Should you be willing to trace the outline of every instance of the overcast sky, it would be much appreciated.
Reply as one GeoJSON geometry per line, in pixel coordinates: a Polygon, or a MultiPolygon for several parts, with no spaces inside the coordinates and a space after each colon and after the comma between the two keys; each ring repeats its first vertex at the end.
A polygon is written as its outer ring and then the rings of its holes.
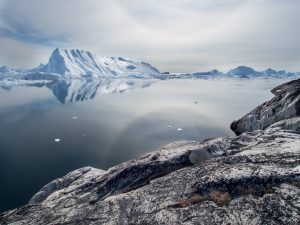
{"type": "Polygon", "coordinates": [[[215,68],[225,71],[238,65],[249,65],[260,70],[270,67],[295,71],[300,71],[300,0],[25,0],[0,0],[0,65],[28,68],[34,67],[41,63],[47,63],[49,56],[55,47],[64,48],[75,48],[87,50],[106,56],[123,56],[143,60],[149,62],[163,71],[184,72],[209,70],[215,68]]]}

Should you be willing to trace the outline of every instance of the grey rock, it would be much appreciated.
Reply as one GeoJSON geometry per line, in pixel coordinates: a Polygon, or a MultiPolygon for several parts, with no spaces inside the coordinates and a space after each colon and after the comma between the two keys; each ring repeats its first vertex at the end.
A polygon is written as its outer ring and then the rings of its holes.
{"type": "MultiPolygon", "coordinates": [[[[88,167],[76,170],[59,179],[52,181],[44,187],[34,196],[27,205],[0,214],[0,224],[133,224],[260,224],[299,224],[300,218],[300,121],[299,117],[293,117],[270,124],[266,129],[243,133],[235,137],[210,138],[201,142],[191,141],[185,141],[170,144],[160,150],[146,154],[138,159],[125,162],[106,171],[88,167]]],[[[286,85],[285,90],[290,89],[286,85]]]]}
{"type": "Polygon", "coordinates": [[[29,204],[31,204],[38,203],[43,201],[50,195],[54,192],[64,189],[70,186],[70,185],[74,186],[83,185],[92,181],[97,177],[98,177],[104,174],[105,172],[106,171],[90,167],[85,167],[73,171],[69,173],[65,176],[61,178],[56,179],[51,182],[43,187],[43,188],[30,199],[29,204]]]}
{"type": "Polygon", "coordinates": [[[281,85],[273,89],[272,93],[276,96],[269,101],[262,104],[246,115],[239,120],[235,121],[231,124],[231,129],[238,135],[244,132],[248,132],[261,129],[263,130],[275,122],[294,117],[298,117],[300,114],[300,78],[281,85]]]}
{"type": "Polygon", "coordinates": [[[269,127],[266,129],[272,129],[276,128],[280,129],[296,131],[296,132],[300,132],[300,117],[293,117],[295,118],[291,118],[286,120],[280,121],[274,124],[273,124],[269,127]]]}

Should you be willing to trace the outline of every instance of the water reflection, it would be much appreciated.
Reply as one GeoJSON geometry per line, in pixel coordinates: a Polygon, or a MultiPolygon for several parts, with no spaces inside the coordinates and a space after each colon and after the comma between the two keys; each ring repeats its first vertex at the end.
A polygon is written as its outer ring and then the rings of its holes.
{"type": "Polygon", "coordinates": [[[200,141],[208,137],[233,135],[229,129],[230,122],[248,112],[260,103],[270,99],[272,95],[269,90],[285,81],[276,79],[266,81],[262,80],[176,80],[158,81],[135,79],[112,80],[63,80],[55,82],[30,84],[6,85],[0,92],[0,176],[1,180],[0,191],[0,212],[27,203],[30,197],[44,185],[55,178],[60,177],[72,170],[88,165],[103,169],[107,169],[123,161],[136,158],[145,153],[158,148],[168,143],[181,140],[196,140],[200,141]],[[86,101],[81,104],[66,104],[79,101],[86,101]],[[126,94],[111,94],[126,92],[126,94]]]}
{"type": "MultiPolygon", "coordinates": [[[[71,80],[61,80],[55,81],[48,83],[27,83],[15,84],[18,85],[24,85],[28,87],[46,87],[50,89],[54,95],[60,102],[64,104],[68,102],[76,102],[88,100],[95,98],[97,96],[107,95],[110,94],[123,93],[132,90],[136,88],[145,88],[150,86],[155,80],[127,79],[100,79],[96,80],[82,79],[73,79],[71,80]]],[[[9,84],[9,85],[2,84],[0,87],[5,90],[10,91],[13,86],[9,84]]]]}
{"type": "Polygon", "coordinates": [[[100,96],[109,94],[122,93],[131,90],[135,88],[144,88],[150,86],[153,81],[145,80],[135,80],[113,79],[89,80],[81,80],[78,79],[74,80],[61,80],[54,83],[48,84],[46,86],[51,89],[53,93],[56,97],[61,103],[71,102],[75,102],[93,99],[96,96],[100,96]]]}

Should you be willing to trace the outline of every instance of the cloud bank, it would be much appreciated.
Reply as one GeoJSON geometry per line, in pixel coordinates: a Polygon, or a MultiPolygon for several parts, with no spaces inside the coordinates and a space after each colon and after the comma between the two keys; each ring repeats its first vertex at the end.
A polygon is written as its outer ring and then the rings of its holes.
{"type": "Polygon", "coordinates": [[[28,0],[24,1],[16,0],[0,0],[0,64],[16,67],[33,67],[42,62],[46,63],[50,53],[55,47],[68,48],[79,48],[93,51],[101,55],[116,56],[125,56],[144,60],[153,64],[163,71],[187,72],[219,68],[225,70],[238,65],[247,65],[262,69],[269,67],[294,71],[300,71],[300,15],[297,11],[300,7],[300,1],[296,0],[191,0],[53,0],[28,0]]]}

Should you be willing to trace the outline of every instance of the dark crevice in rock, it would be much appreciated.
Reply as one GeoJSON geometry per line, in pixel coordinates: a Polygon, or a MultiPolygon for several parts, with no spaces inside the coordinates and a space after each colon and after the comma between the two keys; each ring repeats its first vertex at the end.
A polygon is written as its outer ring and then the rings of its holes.
{"type": "Polygon", "coordinates": [[[265,190],[284,183],[300,182],[300,174],[294,174],[281,175],[267,176],[260,176],[240,177],[226,180],[226,179],[206,183],[198,187],[198,191],[197,191],[200,195],[204,195],[208,193],[216,190],[229,193],[232,196],[237,196],[247,194],[249,190],[253,190],[256,195],[261,196],[265,190]]]}
{"type": "Polygon", "coordinates": [[[295,104],[296,114],[298,116],[300,116],[300,101],[299,101],[295,104]]]}
{"type": "Polygon", "coordinates": [[[93,204],[106,198],[109,196],[121,193],[125,193],[136,189],[146,185],[152,180],[166,175],[177,170],[193,165],[189,160],[189,154],[185,154],[173,162],[164,162],[158,164],[154,162],[149,164],[137,165],[125,168],[118,173],[111,177],[105,180],[95,184],[93,184],[97,186],[97,198],[89,203],[93,204]]]}
{"type": "Polygon", "coordinates": [[[200,202],[209,201],[213,201],[216,205],[221,206],[227,205],[231,202],[232,198],[229,194],[230,193],[225,192],[213,191],[206,195],[202,195],[196,194],[188,198],[182,200],[177,203],[174,204],[169,206],[171,208],[185,208],[192,205],[202,203],[200,202]]]}
{"type": "MultiPolygon", "coordinates": [[[[248,164],[250,163],[255,165],[259,165],[259,164],[263,165],[276,163],[278,165],[286,166],[290,168],[296,166],[300,164],[300,155],[296,153],[282,153],[279,155],[270,157],[270,154],[263,153],[258,156],[251,156],[253,157],[247,156],[241,156],[227,157],[221,158],[222,162],[223,163],[229,165],[235,165],[236,163],[243,164],[248,164]],[[288,166],[287,164],[287,160],[289,160],[288,166]],[[292,157],[293,161],[290,160],[292,157]]],[[[217,160],[219,159],[214,159],[217,160]]]]}

